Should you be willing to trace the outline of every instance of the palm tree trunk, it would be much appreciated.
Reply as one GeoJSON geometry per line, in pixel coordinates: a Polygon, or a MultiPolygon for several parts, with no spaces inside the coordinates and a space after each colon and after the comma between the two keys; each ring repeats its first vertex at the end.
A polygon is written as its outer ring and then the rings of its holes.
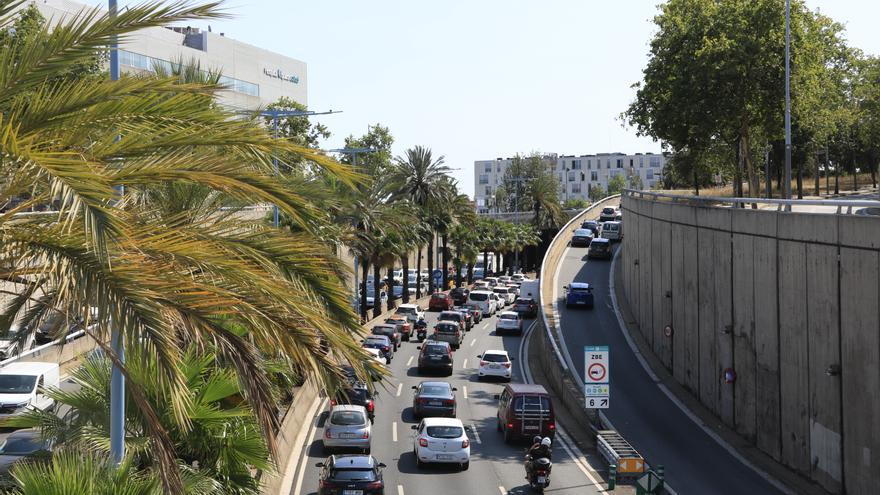
{"type": "Polygon", "coordinates": [[[382,304],[380,296],[381,292],[380,288],[381,284],[380,276],[381,277],[380,271],[381,267],[377,264],[373,264],[374,286],[374,295],[373,318],[377,318],[381,315],[382,311],[382,304]]]}
{"type": "Polygon", "coordinates": [[[502,255],[500,251],[496,251],[495,254],[496,262],[495,266],[496,270],[496,273],[501,273],[501,265],[502,255]]]}
{"type": "Polygon", "coordinates": [[[443,290],[446,290],[448,287],[448,248],[447,244],[448,236],[444,233],[442,236],[442,265],[442,276],[443,290]]]}
{"type": "Polygon", "coordinates": [[[409,269],[408,260],[408,252],[404,255],[400,257],[401,261],[403,275],[402,280],[402,300],[404,304],[409,304],[408,278],[409,269]]]}
{"type": "Polygon", "coordinates": [[[488,248],[484,248],[483,255],[483,261],[482,259],[483,267],[483,274],[482,278],[484,278],[484,279],[489,276],[488,271],[488,248]]]}
{"type": "Polygon", "coordinates": [[[427,249],[428,286],[428,293],[433,295],[434,289],[433,266],[434,265],[433,261],[434,251],[433,247],[434,243],[432,233],[432,239],[429,241],[427,249]]]}
{"type": "Polygon", "coordinates": [[[422,297],[421,286],[421,275],[422,247],[423,246],[419,245],[417,251],[417,263],[416,270],[417,274],[416,281],[416,298],[417,300],[422,297]]]}
{"type": "Polygon", "coordinates": [[[361,286],[360,290],[361,294],[359,308],[360,309],[359,313],[362,321],[366,321],[367,313],[367,278],[369,269],[369,265],[366,257],[362,257],[361,265],[362,273],[361,286]]]}
{"type": "Polygon", "coordinates": [[[392,309],[396,306],[394,300],[395,302],[394,290],[393,261],[387,268],[387,276],[389,281],[388,294],[388,310],[392,309]]]}
{"type": "Polygon", "coordinates": [[[467,266],[468,270],[467,275],[467,282],[470,286],[473,282],[473,270],[474,264],[472,263],[468,263],[467,266]]]}
{"type": "Polygon", "coordinates": [[[462,269],[461,254],[461,250],[457,248],[457,255],[456,257],[457,261],[455,265],[456,287],[462,287],[461,267],[462,269]]]}

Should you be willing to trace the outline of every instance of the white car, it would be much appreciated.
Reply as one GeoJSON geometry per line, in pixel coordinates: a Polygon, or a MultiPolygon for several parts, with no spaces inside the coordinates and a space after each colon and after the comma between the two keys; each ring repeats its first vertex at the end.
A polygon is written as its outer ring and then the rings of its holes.
{"type": "Polygon", "coordinates": [[[487,350],[483,354],[476,356],[480,358],[478,373],[478,378],[481,379],[488,376],[493,377],[499,377],[504,379],[509,382],[512,377],[512,360],[506,351],[502,350],[487,350]]]}
{"type": "Polygon", "coordinates": [[[602,223],[601,237],[608,239],[611,241],[618,241],[622,240],[623,236],[623,227],[621,222],[617,221],[610,221],[602,223]]]}
{"type": "Polygon", "coordinates": [[[491,290],[489,286],[488,282],[482,281],[476,281],[473,286],[473,290],[491,290]]]}
{"type": "Polygon", "coordinates": [[[409,322],[413,323],[417,322],[421,318],[425,318],[425,313],[418,305],[414,304],[400,304],[395,311],[395,315],[405,316],[409,322]]]}
{"type": "Polygon", "coordinates": [[[484,317],[490,316],[496,312],[498,308],[497,305],[497,296],[492,292],[484,290],[474,290],[469,293],[467,303],[474,305],[480,308],[484,317]]]}
{"type": "Polygon", "coordinates": [[[495,286],[492,290],[498,297],[501,301],[501,306],[506,306],[513,303],[516,297],[515,292],[510,290],[507,286],[499,285],[495,286]]]}
{"type": "Polygon", "coordinates": [[[495,332],[497,336],[503,333],[516,333],[517,335],[521,335],[523,331],[523,322],[522,317],[519,313],[512,311],[504,311],[499,316],[496,322],[495,332]]]}
{"type": "Polygon", "coordinates": [[[448,418],[430,417],[424,419],[417,425],[411,426],[416,432],[413,444],[413,452],[417,460],[418,467],[423,468],[426,464],[433,463],[458,464],[462,470],[467,470],[469,466],[470,452],[470,443],[465,429],[461,420],[456,418],[448,418]]]}
{"type": "Polygon", "coordinates": [[[515,273],[511,278],[513,282],[520,283],[526,278],[523,273],[515,273]]]}
{"type": "Polygon", "coordinates": [[[496,277],[486,277],[482,280],[488,283],[490,287],[494,288],[498,283],[498,278],[496,277]]]}
{"type": "Polygon", "coordinates": [[[387,364],[384,356],[379,349],[371,348],[364,348],[366,352],[370,355],[373,360],[380,364],[384,367],[387,364]]]}

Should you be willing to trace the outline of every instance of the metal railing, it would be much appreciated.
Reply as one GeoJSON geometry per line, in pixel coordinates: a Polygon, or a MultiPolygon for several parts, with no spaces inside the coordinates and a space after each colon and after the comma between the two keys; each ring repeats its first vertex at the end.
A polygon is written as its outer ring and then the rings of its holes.
{"type": "Polygon", "coordinates": [[[819,200],[813,199],[784,199],[762,198],[740,198],[709,196],[688,196],[650,191],[625,189],[623,192],[623,196],[654,199],[670,199],[673,203],[682,202],[701,204],[708,206],[714,206],[718,203],[727,204],[734,206],[760,204],[777,205],[777,211],[790,210],[790,206],[824,206],[837,207],[837,213],[842,215],[844,207],[847,214],[852,214],[852,208],[880,208],[880,200],[868,200],[860,199],[856,200],[834,199],[819,200]]]}
{"type": "Polygon", "coordinates": [[[55,346],[64,345],[71,342],[76,339],[85,335],[85,330],[79,330],[64,337],[42,345],[33,348],[21,353],[0,361],[0,367],[6,366],[6,365],[31,356],[39,356],[44,351],[55,346]]]}

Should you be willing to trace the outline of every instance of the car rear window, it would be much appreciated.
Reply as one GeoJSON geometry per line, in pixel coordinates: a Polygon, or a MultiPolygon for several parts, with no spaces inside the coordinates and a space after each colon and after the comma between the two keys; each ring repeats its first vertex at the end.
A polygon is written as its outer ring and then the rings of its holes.
{"type": "Polygon", "coordinates": [[[430,345],[425,347],[425,353],[430,355],[447,354],[447,350],[445,346],[439,345],[430,345]]]}
{"type": "Polygon", "coordinates": [[[488,294],[484,293],[472,293],[468,296],[471,300],[480,301],[485,301],[489,298],[488,294]]]}
{"type": "Polygon", "coordinates": [[[359,411],[336,411],[331,414],[330,422],[335,425],[348,426],[361,425],[365,424],[365,419],[363,414],[359,411]]]}
{"type": "Polygon", "coordinates": [[[435,331],[439,333],[456,333],[459,329],[458,325],[443,324],[435,327],[435,331]]]}
{"type": "Polygon", "coordinates": [[[427,435],[434,438],[448,439],[461,437],[463,433],[463,429],[461,427],[453,426],[427,426],[426,431],[427,435]]]}
{"type": "Polygon", "coordinates": [[[368,393],[366,389],[349,389],[340,391],[338,395],[339,399],[352,401],[363,402],[367,400],[368,393]]]}
{"type": "Polygon", "coordinates": [[[496,288],[492,290],[497,294],[506,294],[509,292],[508,289],[504,288],[496,288]]]}
{"type": "Polygon", "coordinates": [[[453,313],[442,313],[440,314],[438,319],[442,321],[444,320],[451,321],[460,321],[462,317],[463,317],[461,313],[455,312],[453,313]]]}
{"type": "Polygon", "coordinates": [[[334,469],[330,475],[330,479],[334,481],[376,481],[377,477],[375,471],[371,469],[334,469]]]}
{"type": "Polygon", "coordinates": [[[499,319],[512,320],[517,320],[518,318],[518,316],[513,314],[504,314],[500,315],[499,319]]]}
{"type": "Polygon", "coordinates": [[[606,224],[603,228],[603,230],[612,231],[617,231],[619,226],[615,224],[606,224]]]}
{"type": "Polygon", "coordinates": [[[550,410],[550,398],[543,396],[538,396],[526,395],[522,396],[516,397],[514,401],[514,409],[539,410],[550,410]]]}
{"type": "Polygon", "coordinates": [[[508,357],[504,355],[498,354],[484,354],[481,360],[496,363],[501,363],[508,362],[508,357]]]}
{"type": "Polygon", "coordinates": [[[415,314],[415,309],[413,308],[398,308],[395,313],[404,315],[415,314]]]}
{"type": "Polygon", "coordinates": [[[427,385],[421,387],[420,393],[426,395],[448,395],[450,391],[448,387],[437,385],[427,385]]]}
{"type": "Polygon", "coordinates": [[[433,295],[432,294],[432,298],[439,299],[446,299],[447,295],[444,293],[438,293],[433,295]]]}
{"type": "Polygon", "coordinates": [[[391,335],[396,331],[392,328],[386,327],[374,327],[371,332],[375,335],[391,335]]]}
{"type": "Polygon", "coordinates": [[[526,305],[530,304],[534,301],[531,299],[517,299],[516,303],[514,304],[521,305],[519,304],[526,305]]]}
{"type": "Polygon", "coordinates": [[[593,290],[590,288],[572,288],[570,292],[584,294],[589,293],[593,290]]]}

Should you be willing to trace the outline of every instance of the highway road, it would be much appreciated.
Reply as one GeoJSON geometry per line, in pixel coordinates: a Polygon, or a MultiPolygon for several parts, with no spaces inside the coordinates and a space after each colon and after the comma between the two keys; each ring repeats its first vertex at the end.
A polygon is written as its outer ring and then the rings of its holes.
{"type": "Polygon", "coordinates": [[[609,289],[610,260],[586,260],[587,248],[568,247],[563,255],[557,281],[557,295],[561,297],[563,286],[573,282],[585,282],[594,286],[595,308],[591,310],[575,308],[567,310],[561,301],[558,307],[564,340],[579,376],[584,377],[584,345],[609,345],[611,382],[610,408],[604,412],[612,424],[652,465],[665,465],[666,479],[677,494],[768,494],[781,493],[778,489],[719,445],[664,394],[643,368],[629,347],[615,315],[609,289]]]}
{"type": "MultiPolygon", "coordinates": [[[[417,370],[417,341],[404,343],[395,355],[390,366],[393,376],[379,393],[373,432],[372,455],[388,466],[384,471],[385,493],[389,495],[522,494],[531,492],[525,481],[522,462],[527,445],[506,445],[496,429],[497,400],[493,397],[503,389],[503,382],[478,382],[476,370],[479,360],[476,356],[489,349],[504,349],[517,358],[522,337],[514,336],[497,337],[494,332],[495,317],[485,319],[466,334],[462,347],[454,353],[454,371],[451,377],[419,376],[417,370]],[[418,470],[413,452],[411,426],[416,423],[411,411],[412,387],[421,380],[449,380],[457,388],[458,416],[466,426],[471,426],[471,461],[469,470],[460,472],[457,467],[430,467],[418,470]]],[[[316,494],[319,470],[313,465],[325,459],[321,444],[322,428],[328,408],[326,402],[313,420],[304,451],[306,460],[298,466],[291,493],[295,495],[316,494]]],[[[585,495],[598,492],[582,468],[554,441],[551,485],[547,492],[557,495],[585,495]]],[[[522,362],[518,358],[513,362],[514,381],[522,381],[522,362]]],[[[428,312],[429,330],[436,320],[438,312],[428,312]]],[[[526,319],[526,328],[534,321],[526,319]]]]}

